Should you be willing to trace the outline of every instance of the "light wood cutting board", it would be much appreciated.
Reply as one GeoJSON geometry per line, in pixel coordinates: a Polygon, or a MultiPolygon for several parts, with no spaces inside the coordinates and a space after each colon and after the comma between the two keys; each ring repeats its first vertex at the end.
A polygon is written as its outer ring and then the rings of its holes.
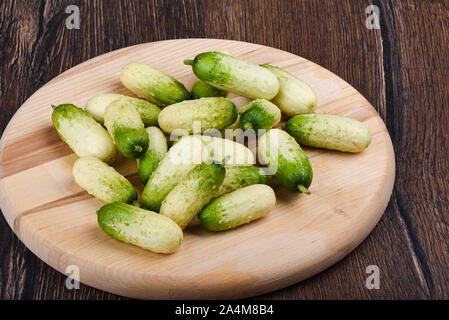
{"type": "MultiPolygon", "coordinates": [[[[318,273],[341,259],[356,247],[370,232],[383,214],[390,197],[394,181],[394,153],[389,135],[382,120],[367,100],[350,85],[329,71],[307,60],[289,53],[268,47],[243,42],[209,39],[189,39],[148,43],[122,49],[94,58],[65,72],[48,83],[25,102],[10,122],[0,141],[0,206],[10,226],[25,245],[42,260],[62,273],[66,273],[67,266],[74,265],[79,266],[81,282],[94,287],[117,294],[137,298],[243,298],[257,295],[287,286],[318,273]],[[83,107],[91,96],[104,92],[130,93],[120,84],[119,77],[122,66],[132,61],[149,63],[176,77],[190,89],[195,80],[191,67],[183,65],[183,59],[190,59],[200,52],[227,49],[240,58],[257,63],[273,64],[283,68],[309,83],[318,93],[318,112],[342,115],[358,119],[367,125],[372,135],[372,143],[359,155],[305,148],[312,164],[314,175],[310,196],[291,193],[277,185],[273,185],[277,196],[277,205],[269,215],[250,224],[223,233],[211,233],[194,224],[185,230],[183,244],[177,253],[170,255],[156,254],[109,238],[97,225],[95,212],[103,205],[76,185],[72,177],[71,169],[76,157],[59,138],[51,123],[52,104],[70,103],[83,107]]],[[[118,170],[129,178],[135,185],[139,185],[134,160],[121,159],[117,165],[118,170]]],[[[231,96],[238,106],[244,104],[247,99],[231,96]]]]}

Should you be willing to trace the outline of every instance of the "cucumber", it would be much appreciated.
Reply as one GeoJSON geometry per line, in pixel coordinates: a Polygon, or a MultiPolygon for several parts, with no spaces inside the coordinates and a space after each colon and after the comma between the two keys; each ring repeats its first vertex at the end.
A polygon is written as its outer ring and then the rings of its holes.
{"type": "Polygon", "coordinates": [[[104,115],[104,125],[113,138],[116,145],[119,150],[125,157],[132,158],[137,158],[145,154],[149,144],[149,138],[139,114],[134,105],[125,99],[119,99],[108,106],[104,115]]]}
{"type": "Polygon", "coordinates": [[[184,63],[192,66],[194,74],[201,80],[212,86],[222,90],[228,91],[252,99],[256,99],[261,98],[269,100],[277,95],[279,87],[279,82],[276,76],[268,70],[250,62],[242,60],[230,55],[220,52],[205,52],[198,55],[192,60],[185,60],[184,63]]]}
{"type": "Polygon", "coordinates": [[[226,171],[222,165],[214,162],[207,163],[203,162],[192,169],[183,180],[178,183],[162,202],[160,210],[160,215],[169,217],[179,225],[183,229],[187,226],[192,219],[200,212],[202,208],[210,202],[217,192],[225,177],[226,171]]]}
{"type": "Polygon", "coordinates": [[[130,203],[137,199],[137,194],[132,184],[112,167],[109,166],[97,158],[93,157],[81,157],[75,162],[72,170],[75,182],[89,193],[98,199],[106,203],[121,202],[130,203]]]}
{"type": "Polygon", "coordinates": [[[144,123],[145,127],[150,126],[154,126],[158,125],[157,120],[160,112],[160,108],[153,104],[145,100],[114,93],[103,93],[95,96],[89,99],[86,106],[86,110],[94,117],[94,119],[101,123],[105,122],[104,121],[104,114],[106,109],[109,104],[113,102],[122,98],[133,104],[136,108],[139,113],[143,123],[144,123]]]}
{"type": "Polygon", "coordinates": [[[308,189],[312,181],[313,176],[312,167],[306,154],[301,148],[294,138],[284,131],[279,129],[269,129],[259,140],[258,151],[263,162],[269,165],[270,169],[275,175],[281,184],[291,191],[296,192],[310,193],[308,189]]]}
{"type": "Polygon", "coordinates": [[[279,107],[284,114],[291,116],[302,114],[313,113],[317,105],[317,96],[314,90],[306,83],[281,68],[269,65],[260,65],[263,67],[268,69],[278,78],[280,86],[278,93],[271,101],[279,107]]]}
{"type": "Polygon", "coordinates": [[[197,121],[201,124],[201,133],[209,129],[216,129],[221,130],[235,122],[237,118],[237,113],[235,105],[231,100],[221,97],[210,97],[193,100],[189,100],[168,106],[161,111],[158,118],[158,122],[161,129],[168,133],[176,132],[176,130],[181,130],[189,133],[193,133],[194,126],[194,122],[197,121]]]}
{"type": "Polygon", "coordinates": [[[159,211],[162,202],[169,192],[176,186],[178,182],[186,176],[188,172],[198,164],[202,162],[202,151],[204,147],[202,142],[199,136],[185,136],[180,138],[178,142],[171,147],[150,177],[141,195],[141,203],[144,208],[155,211],[159,211]]]}
{"type": "Polygon", "coordinates": [[[227,92],[214,87],[201,80],[198,79],[193,86],[191,91],[191,95],[193,99],[198,99],[206,97],[226,97],[227,93],[227,92]]]}
{"type": "Polygon", "coordinates": [[[226,166],[226,175],[224,180],[222,184],[214,197],[218,197],[222,195],[253,184],[266,184],[270,181],[270,176],[265,174],[264,170],[260,168],[253,166],[226,166]]]}
{"type": "Polygon", "coordinates": [[[334,115],[322,114],[312,114],[308,115],[301,115],[290,118],[285,126],[285,130],[291,134],[298,143],[308,146],[354,153],[360,152],[367,148],[371,140],[371,136],[367,127],[362,123],[354,119],[334,115]]]}
{"type": "Polygon", "coordinates": [[[149,178],[156,168],[167,152],[167,142],[166,138],[160,129],[156,127],[147,127],[146,130],[148,134],[149,140],[149,146],[146,152],[141,159],[137,160],[138,169],[138,173],[139,177],[144,184],[147,183],[149,178]]]}
{"type": "Polygon", "coordinates": [[[280,122],[281,118],[281,111],[277,106],[270,102],[264,99],[259,99],[251,101],[248,105],[241,107],[238,111],[241,116],[240,119],[240,125],[243,130],[253,129],[258,130],[262,129],[266,130],[270,129],[275,126],[280,122]]]}
{"type": "Polygon", "coordinates": [[[54,107],[52,115],[52,121],[54,126],[62,140],[69,145],[69,146],[79,157],[90,156],[96,157],[105,162],[111,163],[116,159],[117,149],[113,142],[113,140],[106,130],[86,111],[71,104],[62,104],[54,107]]]}
{"type": "Polygon", "coordinates": [[[140,63],[130,63],[123,68],[121,74],[120,79],[123,85],[139,97],[143,98],[161,107],[179,102],[190,98],[190,94],[181,82],[180,82],[173,77],[166,74],[160,70],[146,64],[140,63]]]}
{"type": "Polygon", "coordinates": [[[203,209],[199,215],[199,222],[202,227],[210,231],[221,231],[231,229],[250,222],[268,214],[274,207],[276,202],[276,198],[273,189],[266,185],[262,184],[255,184],[237,190],[215,199],[203,209]]]}
{"type": "MultiPolygon", "coordinates": [[[[226,97],[228,93],[228,92],[219,89],[214,87],[199,79],[197,79],[197,80],[193,86],[191,91],[191,95],[193,99],[197,99],[205,97],[226,97]]],[[[228,55],[233,55],[229,50],[225,49],[217,50],[217,51],[228,55]]]]}
{"type": "Polygon", "coordinates": [[[220,161],[225,158],[227,158],[226,164],[230,166],[237,165],[241,166],[254,164],[254,157],[251,151],[243,145],[232,141],[215,137],[192,135],[179,138],[178,142],[171,147],[149,179],[142,193],[142,207],[155,211],[159,211],[162,202],[172,189],[187,175],[189,171],[202,162],[210,160],[220,161]]]}
{"type": "Polygon", "coordinates": [[[116,202],[103,206],[97,213],[98,224],[103,231],[110,236],[118,240],[158,253],[173,253],[179,248],[183,239],[183,233],[177,224],[167,217],[124,203],[116,202]]]}

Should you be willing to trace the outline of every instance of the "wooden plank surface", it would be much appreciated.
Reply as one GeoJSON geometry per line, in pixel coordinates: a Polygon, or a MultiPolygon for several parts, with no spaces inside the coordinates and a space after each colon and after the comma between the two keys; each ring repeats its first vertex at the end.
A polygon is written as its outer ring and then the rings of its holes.
{"type": "MultiPolygon", "coordinates": [[[[447,89],[448,7],[447,1],[398,1],[373,1],[380,8],[381,30],[370,30],[365,27],[365,9],[371,2],[353,1],[265,1],[177,1],[170,4],[164,1],[133,2],[121,1],[91,1],[87,2],[65,1],[4,1],[0,3],[0,47],[6,48],[0,52],[1,95],[0,132],[4,129],[17,108],[37,89],[63,71],[88,59],[109,51],[134,44],[165,39],[201,37],[236,39],[272,46],[304,57],[323,66],[349,82],[367,98],[383,117],[391,134],[396,153],[397,175],[393,197],[382,220],[367,240],[345,259],[328,270],[306,281],[283,290],[266,295],[260,298],[296,299],[311,298],[449,298],[447,266],[449,262],[448,246],[449,224],[447,210],[449,203],[447,195],[449,166],[447,159],[448,134],[447,89]],[[65,29],[65,7],[70,4],[78,4],[81,12],[81,30],[65,29]],[[366,267],[373,264],[379,266],[381,277],[380,290],[366,290],[366,267]]],[[[3,218],[0,223],[0,297],[4,299],[25,298],[58,299],[64,298],[87,299],[115,299],[119,297],[84,286],[79,290],[66,290],[65,277],[44,264],[19,242],[3,218]]]]}
{"type": "MultiPolygon", "coordinates": [[[[247,298],[288,286],[316,274],[340,260],[355,248],[370,233],[384,213],[392,192],[395,168],[393,147],[384,123],[366,99],[345,81],[318,65],[287,52],[251,43],[217,39],[181,39],[142,44],[114,51],[85,62],[62,74],[49,82],[24,103],[8,125],[0,143],[0,206],[6,219],[17,235],[30,250],[50,266],[64,273],[68,265],[78,265],[82,283],[127,297],[148,298],[247,298]],[[279,66],[304,80],[316,90],[319,101],[316,112],[347,116],[363,122],[371,132],[371,144],[362,153],[354,154],[306,148],[314,173],[312,195],[304,196],[289,192],[277,184],[273,184],[278,202],[270,214],[256,223],[224,233],[209,233],[192,224],[185,231],[182,245],[178,253],[168,256],[154,254],[109,238],[98,228],[95,212],[103,205],[74,183],[71,169],[76,157],[58,137],[51,122],[51,106],[69,101],[79,106],[85,105],[88,97],[103,92],[115,92],[129,94],[119,80],[120,70],[131,61],[144,62],[164,70],[186,85],[189,90],[197,77],[182,62],[185,57],[192,57],[206,50],[228,50],[238,57],[258,64],[265,63],[279,66]]],[[[137,167],[134,159],[121,159],[113,165],[122,175],[137,177],[137,167]]],[[[248,100],[234,95],[228,95],[237,106],[245,105],[248,100]]],[[[135,187],[143,189],[139,179],[135,179],[135,187]]]]}

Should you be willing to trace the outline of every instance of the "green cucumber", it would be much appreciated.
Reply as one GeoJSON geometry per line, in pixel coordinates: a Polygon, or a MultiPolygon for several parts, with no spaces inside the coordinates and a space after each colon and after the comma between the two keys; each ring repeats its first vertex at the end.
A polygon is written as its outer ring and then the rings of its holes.
{"type": "Polygon", "coordinates": [[[139,177],[144,184],[147,183],[149,178],[156,168],[167,152],[167,141],[165,136],[159,128],[155,127],[147,127],[146,130],[148,134],[149,140],[149,146],[146,152],[141,159],[137,159],[138,169],[138,173],[139,177]]]}
{"type": "Polygon", "coordinates": [[[354,153],[360,152],[367,148],[371,140],[371,136],[367,127],[362,123],[354,119],[340,116],[324,114],[312,114],[308,115],[301,115],[293,117],[286,122],[285,130],[296,139],[297,142],[307,146],[354,153]]]}
{"type": "Polygon", "coordinates": [[[159,211],[162,202],[169,193],[177,184],[181,180],[187,175],[189,171],[195,167],[195,165],[202,162],[202,157],[203,143],[198,136],[183,136],[168,151],[156,169],[151,175],[142,193],[141,198],[142,207],[154,211],[159,211]]]}
{"type": "Polygon", "coordinates": [[[139,113],[143,123],[144,123],[145,127],[158,125],[157,120],[160,112],[160,108],[153,104],[145,100],[114,93],[103,93],[95,96],[89,99],[86,106],[86,111],[88,111],[98,122],[103,123],[104,121],[104,114],[106,109],[109,104],[113,102],[122,98],[125,99],[134,105],[139,113]]]}
{"type": "Polygon", "coordinates": [[[225,177],[226,171],[223,166],[215,162],[207,163],[203,162],[192,169],[183,180],[178,183],[162,202],[160,210],[161,215],[169,217],[179,225],[183,229],[187,226],[192,219],[201,211],[201,209],[211,201],[217,192],[225,177]]]}
{"type": "Polygon", "coordinates": [[[75,162],[72,170],[75,182],[89,193],[98,199],[106,203],[116,202],[121,202],[130,203],[137,199],[137,194],[132,184],[112,167],[109,166],[97,158],[93,157],[81,157],[75,162]]]}
{"type": "Polygon", "coordinates": [[[268,69],[278,78],[280,86],[278,93],[271,101],[279,107],[283,113],[289,116],[312,113],[315,111],[317,104],[317,95],[313,89],[308,84],[282,69],[278,67],[269,65],[260,65],[263,67],[268,69]]]}
{"type": "Polygon", "coordinates": [[[259,99],[251,101],[248,105],[241,107],[238,111],[240,115],[240,125],[243,130],[253,129],[254,130],[258,130],[262,129],[266,130],[270,129],[275,126],[280,122],[281,118],[281,111],[277,106],[270,102],[264,99],[259,99]]]}
{"type": "Polygon", "coordinates": [[[227,92],[214,87],[201,80],[198,79],[193,86],[191,91],[191,95],[193,99],[198,99],[206,97],[226,97],[227,93],[227,92]]]}
{"type": "Polygon", "coordinates": [[[54,126],[62,140],[69,145],[69,146],[79,157],[90,156],[96,157],[105,162],[111,163],[116,159],[117,149],[113,142],[113,140],[106,130],[86,111],[71,104],[62,104],[54,107],[52,115],[52,121],[54,126]]]}
{"type": "Polygon", "coordinates": [[[110,236],[118,240],[158,253],[174,253],[180,246],[183,239],[183,233],[177,224],[170,219],[154,212],[145,210],[128,204],[116,202],[103,206],[97,213],[98,224],[103,231],[110,236]]]}
{"type": "Polygon", "coordinates": [[[123,68],[121,74],[120,79],[123,85],[139,97],[143,98],[161,107],[179,102],[191,98],[189,93],[182,83],[177,80],[173,77],[166,74],[160,70],[146,64],[140,63],[130,63],[123,68]]]}
{"type": "Polygon", "coordinates": [[[181,137],[169,150],[150,177],[142,193],[142,207],[155,211],[159,211],[162,202],[169,193],[196,165],[209,160],[221,161],[222,159],[227,158],[226,164],[229,166],[248,166],[254,164],[254,156],[251,151],[243,145],[230,140],[215,137],[205,136],[194,135],[181,137]]]}
{"type": "Polygon", "coordinates": [[[158,122],[161,129],[169,134],[180,130],[193,134],[195,122],[198,122],[201,126],[201,132],[211,129],[221,130],[235,122],[237,118],[237,113],[235,105],[231,100],[221,97],[212,97],[208,98],[203,98],[195,100],[189,100],[168,106],[161,111],[158,118],[158,122]]]}
{"type": "Polygon", "coordinates": [[[257,184],[267,184],[271,177],[268,175],[266,175],[263,169],[253,166],[225,166],[226,170],[226,175],[224,180],[222,184],[214,197],[218,197],[222,195],[250,185],[257,184]]]}
{"type": "Polygon", "coordinates": [[[134,105],[125,99],[119,99],[108,106],[104,115],[104,125],[113,138],[116,145],[119,150],[125,157],[132,158],[138,158],[144,154],[148,148],[149,142],[149,138],[139,114],[134,105]]]}
{"type": "MultiPolygon", "coordinates": [[[[197,80],[193,86],[191,91],[191,95],[193,99],[197,99],[205,97],[226,97],[228,93],[228,92],[225,91],[214,87],[199,79],[197,79],[197,80]]],[[[219,52],[233,56],[231,52],[225,49],[221,50],[216,50],[219,52]]]]}
{"type": "Polygon", "coordinates": [[[275,175],[281,184],[291,191],[296,192],[310,193],[308,189],[312,181],[313,176],[312,167],[306,154],[301,148],[294,138],[284,131],[279,129],[271,129],[264,134],[259,140],[258,145],[258,151],[263,162],[269,165],[270,169],[275,175]]]}
{"type": "Polygon", "coordinates": [[[216,88],[234,93],[252,99],[256,99],[261,98],[269,100],[277,95],[279,87],[279,82],[276,76],[268,70],[250,62],[242,60],[230,55],[220,52],[205,52],[198,55],[192,60],[185,60],[184,63],[192,66],[193,72],[199,79],[216,88]]]}
{"type": "Polygon", "coordinates": [[[237,190],[215,199],[203,209],[199,215],[199,222],[201,226],[210,231],[221,231],[231,229],[255,220],[269,213],[275,207],[276,199],[273,189],[266,185],[260,184],[255,184],[237,190]]]}

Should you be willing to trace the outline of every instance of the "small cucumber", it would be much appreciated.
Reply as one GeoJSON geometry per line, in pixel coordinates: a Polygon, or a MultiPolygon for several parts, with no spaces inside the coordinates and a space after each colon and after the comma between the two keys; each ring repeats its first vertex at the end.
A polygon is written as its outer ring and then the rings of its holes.
{"type": "Polygon", "coordinates": [[[268,69],[278,78],[280,85],[278,93],[271,101],[279,107],[284,114],[291,116],[302,114],[313,113],[317,105],[317,96],[314,90],[306,83],[281,68],[270,65],[260,65],[263,67],[268,69]]]}
{"type": "Polygon", "coordinates": [[[183,136],[168,151],[156,169],[151,175],[141,195],[141,202],[143,207],[155,211],[159,211],[162,202],[169,193],[188,173],[192,169],[198,164],[202,162],[202,157],[203,143],[198,136],[183,136]]]}
{"type": "Polygon", "coordinates": [[[123,67],[120,78],[123,85],[139,97],[143,98],[161,107],[179,102],[190,98],[190,94],[181,82],[180,82],[173,77],[166,74],[160,70],[146,64],[140,63],[131,63],[123,67]]]}
{"type": "Polygon", "coordinates": [[[229,166],[240,166],[251,165],[255,162],[254,157],[251,151],[243,145],[230,140],[215,137],[194,135],[179,138],[177,142],[171,147],[149,179],[142,193],[142,206],[153,211],[159,211],[162,202],[172,189],[199,163],[210,160],[220,161],[225,158],[227,159],[226,164],[229,166]]]}
{"type": "Polygon", "coordinates": [[[98,224],[103,231],[110,236],[118,240],[158,253],[173,253],[179,248],[183,239],[183,233],[177,224],[170,219],[154,212],[145,210],[128,204],[116,202],[103,206],[97,213],[98,224]]]}
{"type": "Polygon", "coordinates": [[[145,184],[147,183],[149,178],[156,168],[167,152],[167,141],[165,136],[159,128],[155,127],[147,127],[146,130],[148,134],[149,140],[149,146],[146,152],[141,159],[137,159],[138,169],[138,174],[142,182],[145,184]]]}
{"type": "Polygon", "coordinates": [[[201,209],[211,201],[217,192],[225,177],[226,171],[223,166],[214,162],[208,163],[203,162],[192,169],[183,180],[178,183],[162,202],[160,210],[161,215],[169,217],[179,225],[183,229],[187,226],[192,219],[201,211],[201,209]]]}
{"type": "Polygon", "coordinates": [[[111,163],[116,159],[117,149],[113,142],[113,140],[106,130],[86,111],[71,104],[61,104],[53,108],[52,121],[54,126],[62,140],[68,144],[69,146],[79,157],[90,156],[96,157],[105,162],[111,163]]]}
{"type": "Polygon", "coordinates": [[[237,190],[215,199],[203,209],[199,215],[199,222],[201,226],[210,231],[221,231],[231,229],[250,222],[268,214],[274,207],[276,202],[276,198],[273,189],[266,185],[262,184],[255,184],[237,190]]]}
{"type": "Polygon", "coordinates": [[[75,162],[72,170],[75,182],[89,193],[98,199],[106,203],[116,202],[121,202],[130,203],[137,199],[137,194],[132,184],[112,167],[109,166],[100,160],[94,157],[81,157],[75,162]]]}
{"type": "Polygon", "coordinates": [[[133,104],[124,99],[120,99],[110,104],[105,111],[104,120],[105,120],[104,125],[113,138],[116,145],[119,150],[125,157],[132,158],[137,158],[145,154],[149,144],[149,138],[139,114],[133,104]]]}
{"type": "Polygon", "coordinates": [[[295,138],[298,143],[308,146],[346,152],[351,152],[355,153],[363,151],[370,144],[371,136],[367,127],[362,123],[354,119],[340,116],[324,114],[312,114],[308,115],[301,115],[290,118],[285,127],[286,131],[295,138]]]}
{"type": "Polygon", "coordinates": [[[251,101],[248,105],[241,107],[238,111],[241,116],[240,119],[240,125],[243,130],[253,129],[256,130],[263,129],[268,130],[275,126],[280,122],[281,118],[281,111],[277,106],[270,102],[264,99],[258,99],[251,101]]]}
{"type": "Polygon", "coordinates": [[[145,100],[114,93],[103,93],[95,96],[89,99],[86,106],[86,111],[88,111],[98,122],[103,123],[104,121],[104,114],[106,109],[109,104],[115,101],[120,99],[124,99],[133,104],[136,108],[139,113],[142,120],[145,126],[154,126],[158,125],[157,120],[160,112],[160,108],[153,104],[145,100]]]}
{"type": "MultiPolygon", "coordinates": [[[[193,86],[191,91],[191,95],[193,99],[197,99],[205,97],[226,97],[228,93],[228,92],[219,89],[214,87],[199,79],[197,79],[197,80],[193,86]]],[[[232,56],[231,52],[225,49],[216,51],[232,56]]]]}
{"type": "Polygon", "coordinates": [[[227,92],[214,87],[201,80],[198,79],[193,86],[191,91],[191,95],[193,99],[198,99],[206,97],[226,97],[227,93],[227,92]]]}
{"type": "Polygon", "coordinates": [[[296,192],[310,193],[308,189],[312,181],[313,176],[312,167],[306,154],[301,148],[294,138],[284,131],[279,129],[271,129],[264,134],[259,140],[258,151],[263,161],[268,164],[272,172],[274,172],[279,182],[291,191],[296,192]]]}
{"type": "Polygon", "coordinates": [[[253,166],[226,166],[226,175],[224,180],[222,184],[214,197],[218,197],[222,195],[253,184],[266,184],[270,181],[270,176],[265,174],[264,170],[260,168],[253,166]]]}
{"type": "Polygon", "coordinates": [[[192,60],[185,60],[184,63],[192,66],[194,74],[201,80],[216,88],[234,93],[252,99],[256,99],[261,98],[269,100],[277,95],[279,87],[279,82],[276,76],[268,70],[250,62],[242,60],[230,55],[220,52],[205,52],[198,55],[192,60]]]}
{"type": "Polygon", "coordinates": [[[168,106],[161,111],[158,118],[158,122],[161,129],[168,133],[177,132],[174,130],[181,130],[186,131],[191,134],[194,128],[194,122],[197,121],[201,124],[201,133],[209,129],[216,129],[221,130],[235,122],[237,118],[237,113],[235,105],[231,100],[221,97],[211,97],[209,98],[203,98],[195,100],[189,100],[168,106]]]}

